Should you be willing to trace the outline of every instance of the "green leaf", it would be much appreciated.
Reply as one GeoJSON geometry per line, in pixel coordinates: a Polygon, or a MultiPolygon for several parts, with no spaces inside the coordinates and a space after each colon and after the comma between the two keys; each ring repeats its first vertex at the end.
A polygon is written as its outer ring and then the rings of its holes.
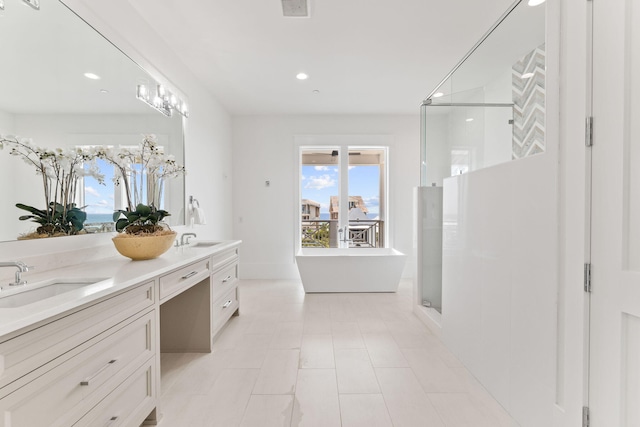
{"type": "Polygon", "coordinates": [[[129,225],[129,221],[127,219],[123,218],[117,221],[115,227],[116,225],[116,231],[121,232],[123,231],[125,227],[129,225]]]}
{"type": "Polygon", "coordinates": [[[18,203],[17,202],[16,206],[20,209],[30,212],[35,215],[46,218],[47,216],[47,211],[38,209],[34,207],[18,203]]]}
{"type": "Polygon", "coordinates": [[[142,204],[138,204],[136,208],[136,212],[142,216],[147,216],[151,213],[151,209],[149,206],[142,204]]]}

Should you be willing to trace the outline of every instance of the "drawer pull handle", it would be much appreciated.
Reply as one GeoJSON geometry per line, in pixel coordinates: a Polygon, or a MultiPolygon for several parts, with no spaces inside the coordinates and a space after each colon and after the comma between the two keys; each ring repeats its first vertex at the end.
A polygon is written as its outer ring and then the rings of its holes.
{"type": "Polygon", "coordinates": [[[181,277],[183,279],[187,279],[197,274],[199,272],[195,271],[193,271],[181,277]]]}
{"type": "Polygon", "coordinates": [[[224,279],[223,278],[222,283],[225,283],[231,280],[233,278],[231,277],[233,276],[229,275],[224,279]]]}
{"type": "Polygon", "coordinates": [[[226,301],[222,307],[224,309],[228,308],[232,303],[231,299],[230,301],[229,299],[227,302],[226,301]]]}
{"type": "Polygon", "coordinates": [[[92,381],[105,370],[112,365],[118,360],[114,359],[108,362],[108,363],[98,370],[95,374],[81,382],[80,385],[83,386],[90,386],[92,381]]]}

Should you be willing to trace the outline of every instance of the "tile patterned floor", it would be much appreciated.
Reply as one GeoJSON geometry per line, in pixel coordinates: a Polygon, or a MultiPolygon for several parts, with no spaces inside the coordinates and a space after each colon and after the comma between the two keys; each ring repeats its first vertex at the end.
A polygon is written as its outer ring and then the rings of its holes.
{"type": "Polygon", "coordinates": [[[162,420],[159,427],[271,427],[467,427],[512,427],[517,425],[430,331],[411,312],[411,282],[403,281],[397,294],[304,294],[301,284],[295,281],[242,281],[240,285],[241,315],[233,318],[218,339],[211,354],[162,354],[162,420]]]}

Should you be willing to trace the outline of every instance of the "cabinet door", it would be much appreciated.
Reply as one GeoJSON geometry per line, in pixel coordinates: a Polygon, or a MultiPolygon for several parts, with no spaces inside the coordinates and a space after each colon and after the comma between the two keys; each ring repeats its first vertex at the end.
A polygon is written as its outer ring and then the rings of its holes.
{"type": "Polygon", "coordinates": [[[155,406],[155,375],[155,363],[151,361],[144,365],[128,378],[110,394],[79,421],[73,427],[88,427],[103,426],[107,427],[130,426],[137,426],[141,424],[155,406]]]}
{"type": "Polygon", "coordinates": [[[102,340],[47,372],[35,380],[0,400],[0,411],[4,416],[0,418],[0,427],[69,426],[92,408],[136,369],[155,355],[155,311],[151,311],[119,329],[106,331],[102,340]]]}
{"type": "Polygon", "coordinates": [[[0,360],[2,368],[0,372],[0,397],[12,391],[19,386],[5,387],[25,375],[25,381],[29,381],[42,374],[39,368],[51,361],[61,363],[59,357],[137,313],[152,306],[155,302],[153,282],[148,282],[133,289],[66,316],[40,327],[0,343],[0,360]]]}
{"type": "Polygon", "coordinates": [[[213,325],[212,330],[214,336],[217,333],[238,308],[239,304],[237,290],[237,286],[235,286],[220,298],[214,301],[211,312],[212,322],[213,325]]]}
{"type": "Polygon", "coordinates": [[[213,299],[215,300],[228,293],[231,288],[235,286],[238,278],[238,266],[237,262],[235,262],[222,268],[211,277],[212,283],[212,289],[213,299]]]}

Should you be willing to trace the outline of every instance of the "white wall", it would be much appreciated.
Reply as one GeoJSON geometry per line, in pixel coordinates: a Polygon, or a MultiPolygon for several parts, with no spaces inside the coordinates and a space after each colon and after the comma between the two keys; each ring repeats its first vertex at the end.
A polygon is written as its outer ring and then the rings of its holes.
{"type": "Polygon", "coordinates": [[[443,289],[442,336],[445,343],[523,427],[551,425],[555,395],[556,345],[557,257],[557,176],[553,171],[556,158],[548,153],[445,179],[444,186],[444,211],[453,214],[450,219],[455,224],[447,235],[451,238],[443,243],[443,289]],[[448,194],[457,194],[457,199],[452,204],[448,194]]]}
{"type": "MultiPolygon", "coordinates": [[[[233,169],[234,173],[233,218],[234,237],[243,240],[241,263],[242,278],[299,278],[294,258],[295,238],[295,228],[300,209],[296,195],[298,172],[295,167],[296,151],[294,143],[294,135],[390,135],[392,142],[389,155],[390,228],[394,247],[410,255],[412,251],[412,190],[419,182],[419,116],[417,107],[415,116],[253,116],[233,117],[233,169]],[[271,185],[266,188],[264,180],[270,180],[271,185]]],[[[406,265],[405,276],[411,275],[412,265],[406,265]]]]}

